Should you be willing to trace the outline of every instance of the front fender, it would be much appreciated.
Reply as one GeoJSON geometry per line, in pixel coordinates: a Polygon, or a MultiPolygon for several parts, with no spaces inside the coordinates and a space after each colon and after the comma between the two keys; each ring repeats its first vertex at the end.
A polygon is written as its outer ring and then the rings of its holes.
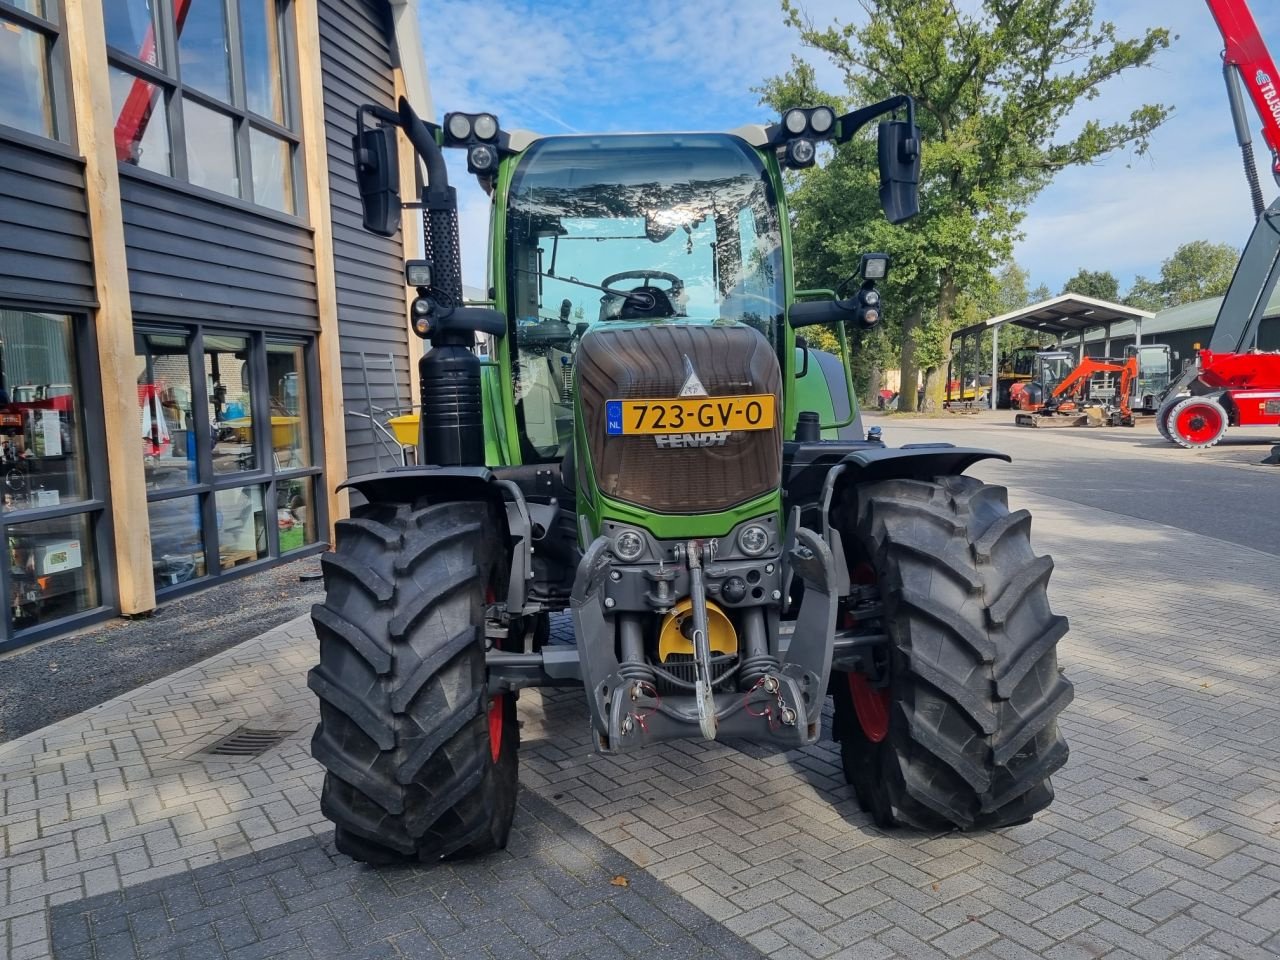
{"type": "Polygon", "coordinates": [[[839,462],[845,468],[846,482],[871,483],[893,479],[909,479],[930,480],[937,476],[961,474],[974,464],[983,460],[993,459],[1012,462],[1009,455],[987,449],[958,447],[945,443],[907,444],[897,448],[866,448],[852,451],[839,462]]]}
{"type": "Polygon", "coordinates": [[[390,468],[387,472],[351,478],[339,485],[338,490],[348,489],[355,490],[371,502],[411,502],[423,496],[444,500],[503,499],[502,490],[494,484],[495,476],[487,467],[458,466],[409,465],[390,468]]]}

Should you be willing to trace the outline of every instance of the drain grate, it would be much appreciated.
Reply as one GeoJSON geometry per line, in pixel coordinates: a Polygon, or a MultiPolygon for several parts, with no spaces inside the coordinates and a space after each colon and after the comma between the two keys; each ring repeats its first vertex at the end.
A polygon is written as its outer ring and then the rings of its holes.
{"type": "Polygon", "coordinates": [[[260,756],[268,750],[278,744],[295,731],[284,729],[255,728],[242,727],[199,751],[197,755],[224,758],[252,758],[260,756]]]}

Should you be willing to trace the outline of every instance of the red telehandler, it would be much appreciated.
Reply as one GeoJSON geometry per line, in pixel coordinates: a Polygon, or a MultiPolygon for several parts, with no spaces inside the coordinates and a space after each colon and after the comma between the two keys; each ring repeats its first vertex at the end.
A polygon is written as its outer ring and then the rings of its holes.
{"type": "Polygon", "coordinates": [[[1280,426],[1280,354],[1257,351],[1258,330],[1267,304],[1280,276],[1280,199],[1266,208],[1252,151],[1252,141],[1241,88],[1242,83],[1263,122],[1262,133],[1272,153],[1273,174],[1280,184],[1280,75],[1245,0],[1205,0],[1224,39],[1224,71],[1233,121],[1241,148],[1257,221],[1221,306],[1208,345],[1165,394],[1155,420],[1163,437],[1186,448],[1199,449],[1215,445],[1230,426],[1280,426]]]}

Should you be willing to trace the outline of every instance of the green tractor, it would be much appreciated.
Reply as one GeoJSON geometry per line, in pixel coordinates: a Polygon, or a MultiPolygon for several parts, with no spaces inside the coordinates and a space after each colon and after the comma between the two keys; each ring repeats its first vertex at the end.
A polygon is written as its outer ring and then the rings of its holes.
{"type": "Polygon", "coordinates": [[[787,111],[777,124],[719,132],[544,137],[502,129],[493,114],[449,114],[439,126],[422,121],[409,106],[360,108],[354,146],[367,230],[390,236],[401,220],[396,131],[404,131],[427,175],[419,197],[428,259],[406,265],[414,330],[431,345],[421,361],[419,463],[346,482],[359,499],[324,559],[326,599],[313,609],[321,659],[308,678],[322,710],[312,754],[327,769],[321,802],[342,852],[370,864],[476,855],[505,846],[516,806],[518,730],[514,701],[523,688],[582,686],[596,750],[623,754],[678,739],[753,741],[787,751],[819,740],[828,695],[846,776],[876,824],[932,831],[989,829],[1025,822],[1052,801],[1051,775],[1068,757],[1055,719],[1073,696],[1055,655],[1067,621],[1051,612],[1045,589],[1053,562],[1031,552],[1028,512],[1008,510],[1005,490],[963,475],[970,465],[1002,454],[935,443],[892,448],[856,427],[846,333],[875,325],[888,258],[870,254],[842,291],[795,291],[782,169],[812,165],[819,140],[842,144],[879,117],[878,158],[883,211],[895,224],[916,213],[919,139],[910,98],[900,96],[839,117],[827,106],[787,111]],[[492,198],[490,306],[463,304],[456,199],[442,155],[445,147],[466,149],[468,167],[492,198]],[[807,349],[796,329],[827,323],[840,338],[841,358],[807,349]],[[552,642],[548,617],[571,610],[575,643],[552,642]]]}

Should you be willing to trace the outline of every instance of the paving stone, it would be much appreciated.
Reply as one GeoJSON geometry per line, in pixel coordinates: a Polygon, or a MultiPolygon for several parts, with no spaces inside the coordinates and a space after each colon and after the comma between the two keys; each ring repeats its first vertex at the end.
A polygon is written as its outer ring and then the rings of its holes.
{"type": "Polygon", "coordinates": [[[1016,502],[1033,507],[1037,550],[1055,554],[1054,604],[1073,624],[1059,654],[1078,696],[1061,720],[1073,757],[1055,779],[1057,803],[1034,823],[995,834],[884,834],[856,807],[831,743],[778,755],[756,745],[677,743],[618,757],[594,753],[581,691],[528,691],[520,699],[523,795],[509,854],[476,864],[378,873],[352,864],[333,850],[318,802],[320,771],[307,755],[306,734],[317,712],[304,677],[314,658],[314,640],[304,619],[99,708],[0,747],[0,835],[0,952],[15,957],[133,956],[164,949],[179,957],[253,955],[267,944],[284,956],[438,955],[441,942],[480,944],[492,956],[566,956],[560,941],[594,956],[749,956],[753,947],[785,958],[843,956],[1121,957],[1274,957],[1280,954],[1280,805],[1280,663],[1275,655],[1274,600],[1280,589],[1274,558],[1121,516],[1104,518],[1115,550],[1101,555],[1078,535],[1101,518],[1094,510],[1014,492],[1016,502]],[[258,760],[212,765],[171,759],[172,754],[238,721],[283,716],[299,733],[258,760]],[[1181,586],[1202,574],[1204,556],[1215,556],[1215,591],[1189,593],[1181,586]],[[626,889],[606,883],[618,873],[631,879],[626,889]]]}
{"type": "Polygon", "coordinates": [[[524,850],[523,861],[510,853],[474,863],[376,872],[333,854],[329,837],[314,837],[196,869],[174,886],[154,883],[53,908],[54,956],[84,954],[84,945],[98,951],[142,949],[140,959],[200,952],[235,960],[283,956],[408,956],[471,959],[482,949],[491,957],[539,956],[549,960],[581,954],[657,960],[664,949],[694,941],[704,949],[723,950],[744,958],[756,955],[748,943],[597,840],[536,796],[524,795],[514,848],[524,850]],[[282,889],[299,890],[300,863],[315,865],[319,856],[333,857],[336,867],[326,873],[326,887],[342,889],[346,896],[312,904],[297,896],[292,907],[277,896],[282,889]],[[228,889],[241,893],[203,911],[220,915],[176,932],[167,905],[189,906],[205,894],[228,889]],[[549,930],[533,903],[557,903],[552,922],[563,929],[549,930]],[[504,865],[526,877],[536,872],[538,880],[503,882],[504,865]],[[472,888],[485,897],[504,887],[513,892],[488,904],[472,888]],[[609,882],[621,873],[629,879],[625,888],[609,882]]]}

